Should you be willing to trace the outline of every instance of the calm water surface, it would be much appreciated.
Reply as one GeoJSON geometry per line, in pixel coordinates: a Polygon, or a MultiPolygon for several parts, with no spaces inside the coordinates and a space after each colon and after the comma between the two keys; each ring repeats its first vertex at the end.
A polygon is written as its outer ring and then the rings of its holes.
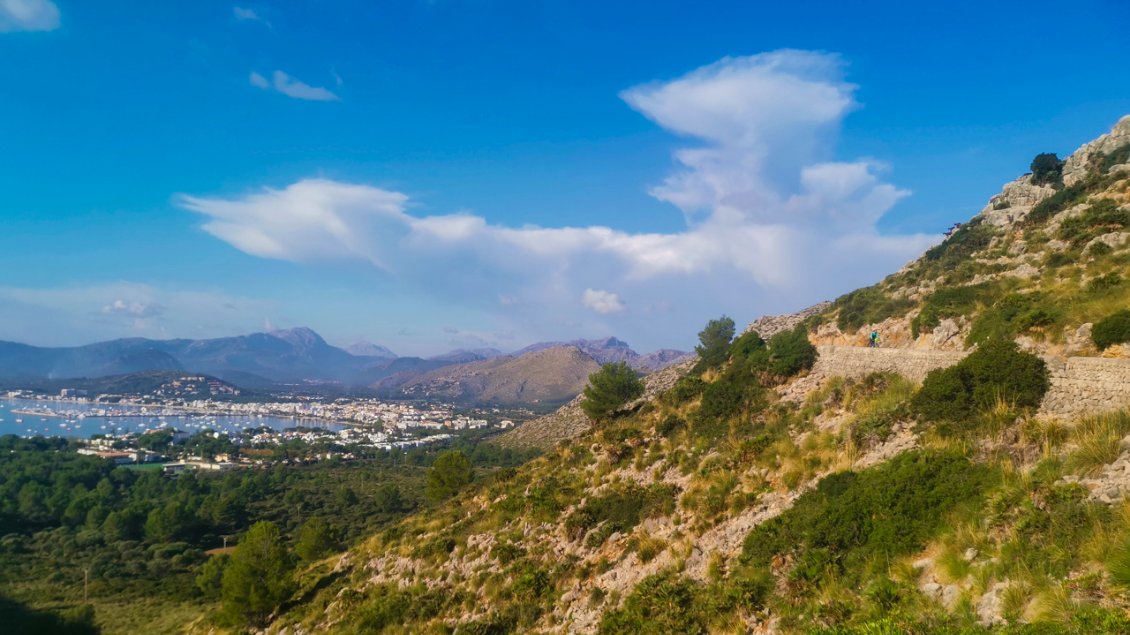
{"type": "Polygon", "coordinates": [[[0,434],[14,434],[27,437],[39,435],[87,438],[95,434],[134,432],[163,427],[172,427],[192,433],[208,428],[233,434],[248,428],[267,427],[278,430],[300,426],[338,431],[347,426],[314,420],[275,416],[214,416],[192,415],[160,416],[154,415],[106,417],[91,415],[81,418],[75,415],[110,408],[139,414],[142,407],[12,399],[0,399],[0,434]],[[28,414],[15,414],[12,410],[44,408],[65,415],[48,417],[28,414]]]}

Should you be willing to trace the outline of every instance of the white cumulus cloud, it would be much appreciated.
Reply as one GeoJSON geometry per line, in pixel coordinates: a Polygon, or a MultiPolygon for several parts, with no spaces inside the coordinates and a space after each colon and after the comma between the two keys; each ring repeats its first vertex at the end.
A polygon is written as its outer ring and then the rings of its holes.
{"type": "Polygon", "coordinates": [[[540,335],[561,337],[568,328],[587,336],[618,329],[643,343],[670,344],[674,335],[691,338],[705,320],[723,313],[751,319],[762,313],[794,309],[874,281],[895,270],[937,240],[936,236],[882,234],[875,223],[908,192],[884,181],[885,165],[872,159],[838,160],[834,144],[844,117],[855,108],[854,87],[843,79],[843,62],[833,54],[787,50],[739,58],[726,58],[676,79],[637,86],[621,93],[627,105],[688,142],[674,154],[678,167],[651,190],[651,194],[684,210],[688,226],[675,232],[631,232],[605,226],[564,227],[506,226],[470,212],[427,215],[414,213],[406,194],[370,185],[311,178],[234,197],[180,196],[177,204],[205,216],[204,230],[245,252],[261,257],[308,262],[349,258],[370,262],[406,287],[493,312],[521,330],[542,329],[540,335]],[[655,311],[625,312],[624,306],[664,307],[663,320],[654,319],[655,311]],[[617,294],[599,290],[615,285],[617,294]]]}
{"type": "Polygon", "coordinates": [[[335,101],[340,100],[338,96],[324,87],[317,87],[309,85],[295,78],[280,70],[275,70],[270,80],[257,72],[252,71],[249,76],[249,83],[253,86],[266,90],[271,90],[295,99],[314,101],[335,101]]]}
{"type": "Polygon", "coordinates": [[[601,314],[607,314],[618,313],[627,309],[617,294],[603,290],[595,290],[587,287],[582,295],[582,304],[586,307],[601,314]]]}
{"type": "Polygon", "coordinates": [[[52,31],[60,26],[60,13],[56,5],[49,0],[0,0],[0,32],[29,31],[52,31]]]}

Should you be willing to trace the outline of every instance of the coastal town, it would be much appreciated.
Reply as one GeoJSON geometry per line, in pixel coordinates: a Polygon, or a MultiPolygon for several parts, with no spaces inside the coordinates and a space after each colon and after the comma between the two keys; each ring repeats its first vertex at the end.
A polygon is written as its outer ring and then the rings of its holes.
{"type": "Polygon", "coordinates": [[[159,465],[168,475],[190,470],[226,470],[283,463],[357,459],[375,452],[392,452],[445,444],[463,435],[482,436],[507,429],[532,414],[526,411],[483,407],[461,412],[453,404],[395,402],[366,397],[336,398],[302,395],[274,396],[261,401],[234,401],[230,395],[195,398],[166,394],[88,394],[67,388],[53,395],[24,389],[0,393],[0,424],[16,424],[17,433],[47,435],[42,428],[21,428],[33,420],[44,426],[57,421],[50,434],[71,437],[78,453],[100,457],[121,465],[159,465]]]}

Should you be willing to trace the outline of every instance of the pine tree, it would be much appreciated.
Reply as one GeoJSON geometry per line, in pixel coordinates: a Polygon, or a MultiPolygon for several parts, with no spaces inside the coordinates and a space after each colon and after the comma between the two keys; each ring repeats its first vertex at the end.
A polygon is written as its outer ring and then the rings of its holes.
{"type": "Polygon", "coordinates": [[[580,406],[586,415],[597,421],[602,421],[607,419],[627,403],[643,394],[644,386],[634,370],[623,361],[604,364],[600,370],[590,375],[588,385],[584,391],[584,400],[580,406]]]}
{"type": "Polygon", "coordinates": [[[270,616],[294,591],[293,560],[284,543],[279,528],[269,521],[261,521],[253,524],[236,548],[224,570],[222,584],[223,615],[235,622],[260,626],[265,624],[270,616]]]}

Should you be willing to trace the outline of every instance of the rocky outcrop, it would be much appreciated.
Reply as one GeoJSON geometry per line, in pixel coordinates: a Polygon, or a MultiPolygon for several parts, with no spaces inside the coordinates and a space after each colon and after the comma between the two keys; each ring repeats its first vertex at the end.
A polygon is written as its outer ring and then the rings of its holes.
{"type": "Polygon", "coordinates": [[[1063,174],[1064,183],[1069,186],[1083,179],[1096,158],[1106,155],[1130,143],[1130,115],[1126,115],[1116,124],[1109,133],[1105,134],[1090,142],[1083,145],[1065,160],[1063,174]]]}
{"type": "Polygon", "coordinates": [[[1031,183],[1031,175],[1025,175],[1005,185],[1000,193],[992,197],[989,202],[979,215],[989,224],[1000,227],[1012,225],[1026,217],[1033,207],[1042,200],[1055,193],[1055,189],[1049,185],[1038,185],[1031,183]]]}
{"type": "Polygon", "coordinates": [[[774,315],[763,316],[752,322],[744,329],[743,334],[755,330],[762,338],[767,339],[778,333],[793,329],[797,325],[809,317],[823,313],[831,307],[832,303],[826,301],[814,305],[792,314],[774,315]]]}

